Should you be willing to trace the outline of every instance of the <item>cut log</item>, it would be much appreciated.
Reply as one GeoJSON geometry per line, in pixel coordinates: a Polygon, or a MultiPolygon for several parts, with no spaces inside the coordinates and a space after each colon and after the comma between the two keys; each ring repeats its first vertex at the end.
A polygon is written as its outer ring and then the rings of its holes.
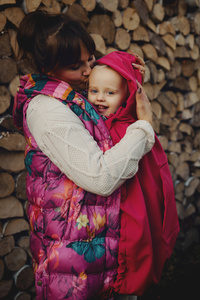
{"type": "Polygon", "coordinates": [[[200,7],[200,3],[199,0],[186,0],[187,5],[193,7],[200,7]]]}
{"type": "Polygon", "coordinates": [[[192,106],[198,102],[199,101],[199,97],[198,97],[197,93],[193,92],[190,92],[184,95],[184,104],[185,108],[188,108],[192,106]]]}
{"type": "Polygon", "coordinates": [[[11,290],[13,282],[12,280],[4,280],[0,282],[0,297],[2,298],[6,297],[11,290]]]}
{"type": "Polygon", "coordinates": [[[177,106],[178,104],[178,98],[176,94],[172,91],[166,91],[166,94],[169,99],[177,106]]]}
{"type": "Polygon", "coordinates": [[[31,300],[31,297],[28,293],[24,292],[20,292],[15,296],[14,300],[31,300]]]}
{"type": "Polygon", "coordinates": [[[142,49],[144,53],[146,58],[151,60],[156,63],[158,59],[158,55],[156,49],[150,44],[146,44],[142,46],[142,49]]]}
{"type": "Polygon", "coordinates": [[[165,152],[167,150],[168,146],[168,140],[166,136],[158,136],[158,138],[165,152]]]}
{"type": "Polygon", "coordinates": [[[17,7],[9,7],[4,10],[4,13],[7,19],[13,24],[17,27],[19,27],[20,24],[25,15],[25,14],[21,8],[17,7]]]}
{"type": "Polygon", "coordinates": [[[5,261],[7,268],[11,271],[17,271],[22,268],[25,264],[27,259],[27,255],[25,250],[19,247],[15,247],[9,254],[5,256],[5,261]]]}
{"type": "Polygon", "coordinates": [[[149,42],[150,40],[149,41],[149,36],[147,30],[146,31],[145,27],[141,26],[138,26],[133,32],[133,40],[136,41],[140,41],[149,42]]]}
{"type": "Polygon", "coordinates": [[[145,72],[144,83],[147,82],[149,82],[151,77],[151,73],[149,68],[146,64],[145,67],[145,72]]]}
{"type": "Polygon", "coordinates": [[[152,16],[153,21],[158,22],[162,22],[164,18],[165,14],[165,12],[164,8],[160,3],[156,3],[153,7],[153,9],[151,13],[151,18],[152,16]]]}
{"type": "Polygon", "coordinates": [[[181,152],[181,147],[180,143],[171,141],[168,146],[169,153],[170,152],[174,152],[180,154],[181,152]]]}
{"type": "Polygon", "coordinates": [[[185,44],[185,39],[183,35],[182,34],[178,34],[178,36],[177,34],[175,38],[176,40],[176,44],[179,46],[185,46],[186,42],[185,44]]]}
{"type": "Polygon", "coordinates": [[[166,54],[166,45],[161,36],[158,35],[154,33],[149,30],[148,31],[148,32],[151,43],[162,57],[163,56],[166,54]]]}
{"type": "Polygon", "coordinates": [[[16,39],[17,31],[13,29],[9,29],[8,32],[10,40],[10,42],[12,49],[14,53],[15,58],[17,58],[19,55],[19,47],[16,39]]]}
{"type": "Polygon", "coordinates": [[[26,178],[27,172],[25,171],[21,173],[17,176],[16,181],[16,197],[23,200],[27,200],[26,189],[26,178]]]}
{"type": "Polygon", "coordinates": [[[97,0],[97,2],[100,6],[101,7],[106,10],[113,12],[117,9],[118,5],[118,0],[111,0],[113,1],[107,0],[97,0]]]}
{"type": "Polygon", "coordinates": [[[170,20],[174,28],[174,30],[181,33],[185,36],[187,36],[190,32],[190,27],[189,20],[184,16],[179,15],[175,17],[174,17],[170,20]]]}
{"type": "Polygon", "coordinates": [[[120,10],[119,12],[118,8],[115,12],[113,12],[112,16],[112,20],[115,26],[116,27],[120,27],[122,24],[122,14],[120,10]]]}
{"type": "Polygon", "coordinates": [[[163,68],[168,71],[170,70],[170,64],[167,58],[163,56],[161,56],[163,57],[159,56],[157,62],[157,64],[163,68]]]}
{"type": "Polygon", "coordinates": [[[75,3],[74,2],[77,0],[62,0],[62,4],[63,3],[67,5],[71,5],[75,3]]]}
{"type": "Polygon", "coordinates": [[[125,28],[125,29],[130,30],[134,30],[139,26],[140,22],[140,18],[136,10],[130,7],[128,7],[128,8],[124,10],[123,15],[123,19],[122,17],[123,24],[125,28]]]}
{"type": "Polygon", "coordinates": [[[123,28],[120,28],[116,30],[115,43],[117,47],[121,50],[125,50],[129,48],[130,47],[131,37],[129,33],[123,28]]]}
{"type": "Polygon", "coordinates": [[[166,47],[166,54],[168,58],[171,65],[173,65],[175,61],[174,55],[174,51],[169,47],[166,47]]]}
{"type": "Polygon", "coordinates": [[[162,110],[161,106],[158,102],[154,101],[151,102],[152,111],[157,118],[160,119],[162,115],[162,110]]]}
{"type": "Polygon", "coordinates": [[[174,56],[180,58],[189,58],[190,56],[189,52],[186,48],[185,46],[179,46],[178,48],[177,46],[174,52],[174,56]]]}
{"type": "Polygon", "coordinates": [[[1,147],[7,150],[12,151],[25,151],[26,141],[23,135],[19,133],[10,133],[9,135],[5,136],[3,136],[0,140],[0,147],[1,147]]]}
{"type": "Polygon", "coordinates": [[[175,35],[175,31],[173,26],[172,25],[170,21],[165,21],[157,25],[157,32],[161,35],[171,34],[173,36],[175,35]]]}
{"type": "Polygon", "coordinates": [[[50,13],[54,13],[56,14],[61,12],[61,5],[58,1],[57,3],[57,0],[48,0],[50,1],[46,0],[46,1],[43,0],[42,3],[46,6],[44,7],[45,6],[40,6],[39,9],[42,10],[42,9],[50,13]]]}
{"type": "Polygon", "coordinates": [[[162,38],[166,44],[174,50],[176,49],[176,41],[174,37],[170,34],[167,34],[162,37],[162,38]]]}
{"type": "MultiPolygon", "coordinates": [[[[9,131],[14,130],[12,131],[16,131],[16,128],[13,123],[13,119],[11,115],[7,114],[5,115],[4,116],[0,118],[0,125],[5,129],[9,131]]],[[[1,94],[0,96],[1,98],[1,94]]]]}
{"type": "Polygon", "coordinates": [[[12,79],[9,85],[9,90],[10,94],[14,97],[17,91],[17,89],[20,84],[20,78],[18,74],[17,76],[14,76],[16,77],[12,79]]]}
{"type": "Polygon", "coordinates": [[[164,93],[160,93],[160,95],[159,95],[157,100],[168,113],[170,112],[171,108],[171,102],[169,98],[166,93],[162,92],[164,93]]]}
{"type": "Polygon", "coordinates": [[[191,125],[185,123],[181,123],[179,127],[179,129],[180,131],[189,135],[192,135],[193,131],[193,129],[191,125]]]}
{"type": "Polygon", "coordinates": [[[105,40],[107,43],[108,44],[112,44],[114,40],[115,36],[115,27],[111,19],[108,15],[98,15],[98,14],[91,17],[89,24],[87,28],[90,34],[91,33],[100,34],[105,40]]]}
{"type": "Polygon", "coordinates": [[[86,11],[90,12],[94,10],[96,6],[96,0],[81,0],[81,4],[86,10],[86,11]]]}
{"type": "Polygon", "coordinates": [[[149,29],[150,29],[155,33],[157,34],[157,31],[156,26],[151,19],[149,19],[146,25],[147,25],[149,29]]]}
{"type": "Polygon", "coordinates": [[[21,203],[18,199],[13,196],[11,196],[4,198],[0,199],[0,218],[3,219],[11,218],[16,217],[23,217],[24,213],[22,204],[21,203]]]}
{"type": "Polygon", "coordinates": [[[3,237],[0,241],[0,256],[4,256],[10,253],[14,248],[15,244],[14,237],[11,235],[3,237]]]}
{"type": "Polygon", "coordinates": [[[190,91],[190,87],[188,82],[184,77],[180,76],[181,77],[177,77],[174,81],[173,83],[173,87],[183,91],[190,91]]]}
{"type": "Polygon", "coordinates": [[[87,24],[89,21],[88,15],[86,10],[80,5],[76,3],[72,4],[74,5],[69,6],[66,12],[67,15],[76,20],[80,22],[84,22],[82,23],[87,24]]]}
{"type": "Polygon", "coordinates": [[[195,41],[194,36],[193,34],[189,34],[185,39],[185,45],[187,46],[191,49],[193,49],[195,41]]]}
{"type": "Polygon", "coordinates": [[[130,5],[131,7],[136,8],[136,10],[143,24],[147,24],[147,23],[149,19],[149,14],[147,6],[144,1],[136,0],[134,0],[130,5]]]}
{"type": "Polygon", "coordinates": [[[24,159],[24,152],[12,152],[2,149],[0,153],[0,168],[6,171],[11,172],[17,173],[21,171],[25,170],[24,159]]]}
{"type": "Polygon", "coordinates": [[[185,195],[186,197],[190,197],[193,196],[196,190],[199,185],[200,181],[199,178],[191,177],[185,182],[185,195]]]}
{"type": "Polygon", "coordinates": [[[106,50],[106,55],[112,52],[117,51],[119,50],[113,47],[108,47],[106,50]]]}
{"type": "Polygon", "coordinates": [[[163,69],[159,69],[158,71],[157,69],[157,82],[159,83],[165,80],[165,73],[163,69]]]}
{"type": "Polygon", "coordinates": [[[189,51],[189,53],[190,57],[194,60],[197,60],[199,57],[199,47],[196,45],[194,45],[193,49],[189,51]]]}
{"type": "Polygon", "coordinates": [[[189,172],[190,174],[189,167],[188,163],[184,162],[182,163],[177,167],[176,172],[176,173],[179,177],[185,181],[189,178],[189,172]]]}
{"type": "Polygon", "coordinates": [[[119,4],[118,4],[120,9],[124,9],[128,7],[129,3],[129,0],[119,0],[119,4]]]}
{"type": "Polygon", "coordinates": [[[9,107],[10,106],[11,98],[10,94],[8,90],[5,86],[0,86],[0,114],[4,113],[9,107]]]}
{"type": "Polygon", "coordinates": [[[5,34],[1,34],[0,37],[0,57],[7,56],[11,56],[12,52],[12,51],[11,47],[8,33],[3,33],[5,34]]]}
{"type": "Polygon", "coordinates": [[[7,20],[4,14],[1,12],[0,15],[0,32],[2,32],[6,24],[7,20]]]}
{"type": "Polygon", "coordinates": [[[96,47],[96,51],[95,56],[100,57],[103,55],[105,55],[106,51],[106,47],[105,42],[101,35],[97,34],[90,34],[92,38],[94,41],[96,47]]]}
{"type": "Polygon", "coordinates": [[[17,67],[15,61],[11,58],[10,58],[5,57],[0,59],[1,70],[0,75],[0,83],[9,83],[17,74],[17,67]]]}
{"type": "Polygon", "coordinates": [[[23,231],[28,231],[30,229],[29,225],[25,219],[21,218],[17,218],[9,221],[4,224],[3,229],[3,234],[6,236],[22,232],[23,231]]]}
{"type": "MultiPolygon", "coordinates": [[[[128,48],[127,52],[131,51],[137,54],[143,59],[144,59],[144,55],[142,50],[140,46],[139,45],[135,43],[131,43],[129,49],[128,48]]],[[[200,76],[199,77],[200,79],[200,76]]]]}
{"type": "Polygon", "coordinates": [[[168,160],[170,164],[174,166],[174,168],[178,168],[177,167],[179,164],[179,155],[178,157],[177,153],[173,152],[170,152],[168,155],[168,160]]]}
{"type": "Polygon", "coordinates": [[[1,174],[0,172],[0,198],[4,198],[11,195],[13,192],[15,188],[15,182],[11,174],[6,173],[2,172],[1,174]]]}
{"type": "Polygon", "coordinates": [[[188,77],[192,76],[194,74],[195,70],[195,63],[193,61],[187,60],[189,61],[184,61],[182,64],[182,69],[181,71],[183,76],[188,77]]]}
{"type": "Polygon", "coordinates": [[[3,260],[1,258],[0,261],[0,282],[2,280],[4,273],[5,265],[3,260]]]}
{"type": "Polygon", "coordinates": [[[9,4],[16,4],[16,0],[0,0],[0,5],[9,4]]]}
{"type": "Polygon", "coordinates": [[[34,282],[34,278],[33,271],[31,267],[27,265],[23,266],[14,276],[14,278],[16,287],[22,290],[26,290],[32,286],[34,282]]]}
{"type": "Polygon", "coordinates": [[[24,9],[26,13],[32,12],[36,10],[40,5],[42,1],[43,0],[24,0],[23,5],[24,3],[24,9]]]}
{"type": "Polygon", "coordinates": [[[32,255],[30,251],[30,237],[28,236],[24,236],[20,238],[18,242],[19,247],[23,248],[29,255],[31,258],[32,256],[32,255]]]}
{"type": "Polygon", "coordinates": [[[180,76],[182,68],[181,70],[181,64],[177,61],[175,60],[173,65],[171,65],[170,71],[166,72],[166,75],[167,79],[172,80],[176,79],[179,75],[180,76]]]}
{"type": "Polygon", "coordinates": [[[149,12],[151,12],[153,8],[154,2],[153,0],[144,0],[145,3],[147,7],[149,12]]]}

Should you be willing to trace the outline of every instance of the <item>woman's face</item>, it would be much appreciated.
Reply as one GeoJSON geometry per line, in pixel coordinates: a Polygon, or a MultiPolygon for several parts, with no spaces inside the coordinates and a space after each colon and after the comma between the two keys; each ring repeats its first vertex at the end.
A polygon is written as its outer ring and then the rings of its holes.
{"type": "Polygon", "coordinates": [[[81,57],[79,61],[75,64],[68,66],[65,68],[58,70],[57,70],[52,74],[54,77],[66,82],[76,91],[82,90],[85,89],[86,81],[87,81],[90,74],[95,61],[95,58],[93,54],[91,55],[88,51],[84,44],[82,44],[81,47],[81,57]]]}

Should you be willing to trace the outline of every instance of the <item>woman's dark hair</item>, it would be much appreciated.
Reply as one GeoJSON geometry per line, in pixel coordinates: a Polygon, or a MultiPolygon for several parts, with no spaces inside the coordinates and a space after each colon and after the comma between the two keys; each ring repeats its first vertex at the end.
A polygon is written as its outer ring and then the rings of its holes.
{"type": "Polygon", "coordinates": [[[94,53],[95,49],[94,41],[80,23],[72,19],[63,13],[57,14],[50,14],[44,11],[38,10],[30,13],[25,16],[20,25],[17,34],[17,39],[21,53],[32,60],[40,74],[49,72],[69,66],[78,62],[81,56],[81,42],[85,45],[91,55],[94,53]]]}

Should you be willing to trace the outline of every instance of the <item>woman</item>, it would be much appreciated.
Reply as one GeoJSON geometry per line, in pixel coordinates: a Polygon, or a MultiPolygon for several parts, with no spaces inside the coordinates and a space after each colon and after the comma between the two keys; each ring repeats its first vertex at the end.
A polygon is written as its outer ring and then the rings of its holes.
{"type": "Polygon", "coordinates": [[[27,141],[25,156],[25,163],[28,171],[27,178],[27,194],[29,202],[28,215],[32,232],[30,243],[35,274],[37,299],[113,299],[112,287],[117,271],[117,255],[119,235],[120,185],[127,179],[133,176],[137,172],[139,159],[152,148],[154,141],[154,132],[149,122],[145,121],[146,116],[152,118],[152,113],[148,102],[143,93],[138,98],[138,115],[139,121],[129,126],[126,134],[120,143],[114,147],[108,131],[103,121],[93,106],[88,103],[85,98],[76,92],[84,88],[95,59],[93,54],[95,49],[94,42],[88,34],[80,25],[63,14],[51,15],[43,11],[36,11],[25,16],[18,30],[18,44],[25,55],[32,59],[37,68],[37,74],[24,75],[21,79],[21,85],[16,95],[13,116],[16,126],[22,129],[27,141]]]}

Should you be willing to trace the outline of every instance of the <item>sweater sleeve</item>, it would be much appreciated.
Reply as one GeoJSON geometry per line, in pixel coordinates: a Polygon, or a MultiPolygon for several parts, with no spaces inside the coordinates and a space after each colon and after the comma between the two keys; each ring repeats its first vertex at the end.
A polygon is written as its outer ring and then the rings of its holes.
{"type": "Polygon", "coordinates": [[[128,127],[127,132],[121,141],[113,147],[104,153],[101,151],[96,142],[86,129],[81,121],[68,107],[51,97],[40,95],[34,98],[30,103],[27,110],[27,123],[30,131],[43,153],[48,156],[51,161],[69,178],[77,185],[88,191],[99,195],[106,196],[111,194],[129,178],[133,177],[136,173],[138,169],[138,164],[143,155],[152,149],[154,142],[154,132],[152,126],[146,121],[138,121],[128,127]]]}

